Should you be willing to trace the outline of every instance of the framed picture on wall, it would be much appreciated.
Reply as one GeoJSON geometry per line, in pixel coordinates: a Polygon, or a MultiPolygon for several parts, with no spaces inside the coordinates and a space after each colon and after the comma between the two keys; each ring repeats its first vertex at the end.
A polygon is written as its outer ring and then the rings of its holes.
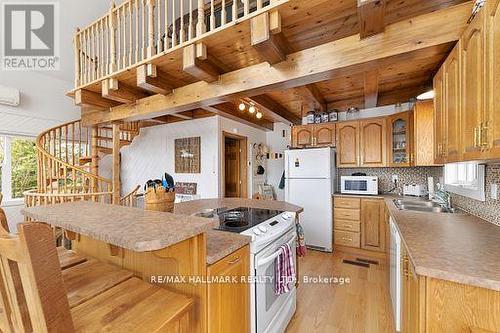
{"type": "Polygon", "coordinates": [[[200,163],[201,137],[192,137],[190,138],[185,138],[175,139],[175,173],[200,173],[200,163]]]}

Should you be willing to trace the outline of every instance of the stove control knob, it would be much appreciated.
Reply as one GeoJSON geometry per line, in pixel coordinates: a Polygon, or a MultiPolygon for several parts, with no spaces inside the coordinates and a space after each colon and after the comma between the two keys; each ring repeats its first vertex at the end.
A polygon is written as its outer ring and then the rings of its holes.
{"type": "Polygon", "coordinates": [[[261,230],[257,229],[259,228],[254,228],[253,231],[253,233],[257,235],[261,235],[261,230]]]}
{"type": "Polygon", "coordinates": [[[264,233],[268,232],[267,231],[267,228],[264,226],[259,226],[258,228],[264,233]]]}

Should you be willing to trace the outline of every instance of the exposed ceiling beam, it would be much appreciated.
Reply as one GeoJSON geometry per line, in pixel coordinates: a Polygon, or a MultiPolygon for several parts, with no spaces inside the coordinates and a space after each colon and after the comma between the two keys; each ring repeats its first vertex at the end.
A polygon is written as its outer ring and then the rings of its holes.
{"type": "Polygon", "coordinates": [[[220,74],[224,71],[212,62],[208,57],[206,45],[200,42],[201,43],[191,44],[183,48],[183,70],[198,79],[207,82],[213,82],[218,80],[220,74]]]}
{"type": "Polygon", "coordinates": [[[120,105],[117,102],[104,98],[99,93],[88,90],[83,89],[75,90],[75,95],[74,99],[75,101],[75,105],[83,107],[87,107],[101,109],[108,109],[114,106],[120,105]]]}
{"type": "Polygon", "coordinates": [[[379,69],[373,69],[375,70],[368,71],[364,73],[364,88],[365,108],[372,108],[377,106],[378,102],[379,80],[379,69]]]}
{"type": "Polygon", "coordinates": [[[110,78],[112,79],[106,79],[102,81],[102,97],[122,103],[132,103],[139,99],[149,96],[136,88],[134,88],[120,82],[116,79],[110,78]]]}
{"type": "Polygon", "coordinates": [[[276,10],[269,13],[267,12],[259,15],[251,19],[250,23],[251,31],[251,44],[263,60],[273,65],[286,59],[286,55],[290,52],[290,48],[286,39],[282,33],[281,18],[280,13],[276,10]]]}
{"type": "Polygon", "coordinates": [[[274,128],[274,124],[266,119],[264,118],[259,119],[245,112],[238,111],[237,107],[238,106],[230,102],[227,102],[212,106],[206,106],[201,108],[205,110],[225,117],[245,124],[252,127],[267,131],[272,131],[274,128]]]}
{"type": "Polygon", "coordinates": [[[312,83],[304,86],[299,89],[297,89],[298,93],[302,95],[305,100],[314,104],[314,109],[318,110],[322,112],[326,111],[327,109],[327,103],[326,101],[317,87],[314,83],[312,83]]]}
{"type": "Polygon", "coordinates": [[[363,39],[372,36],[376,35],[383,32],[385,28],[385,8],[386,0],[357,0],[357,7],[358,17],[360,32],[360,38],[363,39]]]}
{"type": "Polygon", "coordinates": [[[247,96],[253,96],[263,94],[271,90],[286,89],[331,79],[341,76],[364,72],[380,65],[380,62],[390,62],[392,57],[402,56],[411,59],[411,55],[416,51],[458,40],[466,26],[472,6],[472,2],[466,3],[423,15],[387,26],[385,32],[367,39],[360,40],[358,36],[352,36],[294,53],[288,56],[286,61],[272,66],[266,63],[261,63],[221,75],[220,81],[213,84],[198,82],[175,89],[173,93],[168,95],[154,95],[139,101],[133,105],[113,107],[111,112],[95,112],[88,114],[88,123],[99,123],[122,119],[142,119],[156,115],[160,115],[185,111],[201,107],[213,105],[247,96]]]}
{"type": "Polygon", "coordinates": [[[301,118],[297,115],[293,113],[276,101],[266,94],[262,95],[254,96],[247,99],[252,103],[258,108],[260,109],[266,118],[271,119],[277,122],[281,122],[289,125],[294,124],[301,124],[301,118]]]}
{"type": "Polygon", "coordinates": [[[138,67],[136,71],[137,82],[137,86],[143,89],[153,93],[166,95],[172,91],[175,85],[169,78],[168,74],[165,73],[158,69],[157,69],[156,65],[150,64],[146,64],[138,67]]]}

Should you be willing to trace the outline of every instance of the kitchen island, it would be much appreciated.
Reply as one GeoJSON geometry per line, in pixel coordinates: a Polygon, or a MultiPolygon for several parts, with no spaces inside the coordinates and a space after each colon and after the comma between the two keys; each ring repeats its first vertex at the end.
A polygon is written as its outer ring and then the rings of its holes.
{"type": "Polygon", "coordinates": [[[145,211],[141,209],[84,201],[44,206],[25,208],[22,212],[31,219],[63,229],[67,238],[71,240],[74,251],[85,257],[91,257],[105,263],[113,264],[129,271],[143,280],[191,297],[194,301],[194,312],[192,316],[192,332],[206,332],[207,284],[196,282],[202,280],[207,276],[206,255],[206,231],[214,228],[214,221],[209,219],[161,212],[145,211]],[[164,277],[178,277],[181,279],[172,279],[165,282],[164,277]],[[183,281],[184,276],[187,280],[183,281]]]}

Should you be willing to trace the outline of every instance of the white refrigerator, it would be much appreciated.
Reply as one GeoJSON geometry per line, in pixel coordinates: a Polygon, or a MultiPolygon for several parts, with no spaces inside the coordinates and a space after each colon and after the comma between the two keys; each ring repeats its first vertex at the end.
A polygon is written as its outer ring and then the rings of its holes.
{"type": "Polygon", "coordinates": [[[308,247],[314,249],[328,252],[332,252],[333,234],[333,225],[332,196],[334,192],[335,176],[335,151],[331,148],[317,148],[313,149],[287,150],[285,153],[285,200],[290,203],[303,207],[304,211],[300,218],[300,222],[304,230],[305,242],[308,247]]]}

